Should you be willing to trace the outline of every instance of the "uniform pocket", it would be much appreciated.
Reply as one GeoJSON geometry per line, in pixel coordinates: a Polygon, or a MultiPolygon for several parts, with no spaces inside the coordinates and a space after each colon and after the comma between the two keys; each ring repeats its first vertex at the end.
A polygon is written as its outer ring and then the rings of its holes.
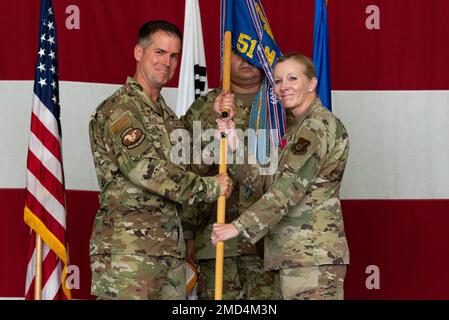
{"type": "Polygon", "coordinates": [[[300,298],[301,294],[302,294],[308,291],[315,290],[319,287],[319,274],[318,267],[314,266],[312,267],[291,268],[286,268],[280,269],[280,276],[281,290],[283,299],[288,300],[292,300],[300,298]]]}

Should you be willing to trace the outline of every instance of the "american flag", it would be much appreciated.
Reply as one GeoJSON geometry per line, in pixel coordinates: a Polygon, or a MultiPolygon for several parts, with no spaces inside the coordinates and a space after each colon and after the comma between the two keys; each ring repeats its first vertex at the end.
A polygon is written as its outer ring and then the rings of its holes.
{"type": "Polygon", "coordinates": [[[65,286],[66,270],[68,262],[66,231],[66,214],[64,180],[62,163],[60,115],[58,80],[58,72],[55,18],[51,0],[41,0],[37,62],[35,72],[34,92],[31,119],[31,129],[28,149],[26,183],[26,200],[24,212],[24,221],[31,227],[30,246],[26,280],[25,299],[34,299],[35,266],[36,246],[35,240],[37,233],[42,239],[42,300],[71,299],[70,290],[65,286]]]}

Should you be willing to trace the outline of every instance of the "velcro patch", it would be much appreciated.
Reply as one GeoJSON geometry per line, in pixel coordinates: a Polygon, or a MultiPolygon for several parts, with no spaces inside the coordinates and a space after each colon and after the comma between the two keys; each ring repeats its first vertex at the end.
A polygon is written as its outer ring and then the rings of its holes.
{"type": "Polygon", "coordinates": [[[177,129],[185,129],[183,122],[179,120],[169,120],[167,124],[166,122],[166,127],[169,132],[170,133],[177,129]]]}
{"type": "Polygon", "coordinates": [[[126,115],[122,115],[122,116],[113,122],[112,122],[111,126],[111,130],[114,135],[116,135],[121,131],[132,124],[132,120],[126,115]]]}
{"type": "Polygon", "coordinates": [[[129,149],[135,148],[136,147],[140,145],[144,140],[145,139],[145,135],[140,128],[135,128],[131,127],[127,129],[120,135],[122,139],[122,144],[129,149]]]}
{"type": "Polygon", "coordinates": [[[302,137],[300,137],[296,143],[292,146],[292,152],[297,155],[302,155],[306,154],[308,148],[311,144],[312,143],[308,140],[302,137]]]}
{"type": "Polygon", "coordinates": [[[179,120],[171,120],[170,122],[170,126],[174,129],[181,129],[185,128],[183,122],[179,120]]]}

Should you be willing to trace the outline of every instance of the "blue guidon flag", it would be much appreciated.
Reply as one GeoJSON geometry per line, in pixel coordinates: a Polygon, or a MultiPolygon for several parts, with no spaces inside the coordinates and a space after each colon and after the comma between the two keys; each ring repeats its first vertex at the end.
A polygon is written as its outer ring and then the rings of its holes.
{"type": "MultiPolygon", "coordinates": [[[[221,17],[222,57],[223,55],[223,45],[224,33],[229,30],[232,34],[232,45],[234,52],[251,63],[264,71],[265,76],[261,88],[254,101],[251,111],[249,127],[257,131],[261,129],[266,131],[266,138],[270,140],[272,146],[277,147],[282,144],[282,137],[285,133],[286,125],[285,109],[277,98],[274,92],[273,66],[276,61],[282,54],[276,43],[269,24],[261,4],[259,0],[221,0],[221,17]],[[271,132],[270,129],[277,129],[271,132]]],[[[260,148],[258,148],[258,158],[260,155],[260,148]]]]}
{"type": "Polygon", "coordinates": [[[326,0],[315,0],[314,30],[313,55],[313,61],[315,65],[318,82],[317,91],[320,98],[324,106],[332,112],[331,88],[330,69],[330,61],[329,44],[328,23],[326,7],[326,0]]]}

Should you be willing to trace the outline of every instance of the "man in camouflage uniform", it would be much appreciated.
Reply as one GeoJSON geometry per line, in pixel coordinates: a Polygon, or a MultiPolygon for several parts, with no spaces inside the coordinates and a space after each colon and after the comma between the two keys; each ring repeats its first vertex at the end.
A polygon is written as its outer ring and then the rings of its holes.
{"type": "MultiPolygon", "coordinates": [[[[256,246],[241,237],[226,243],[224,252],[223,299],[275,299],[274,292],[274,274],[263,270],[262,248],[259,255],[256,246]]],[[[217,206],[215,205],[200,203],[197,211],[184,211],[182,218],[187,247],[187,260],[195,264],[197,259],[199,266],[198,294],[200,299],[214,299],[215,261],[216,249],[211,245],[210,238],[212,226],[216,219],[217,206]]],[[[238,128],[244,130],[248,129],[251,109],[263,79],[262,71],[232,52],[231,61],[231,90],[235,95],[237,108],[234,120],[238,128]]],[[[216,128],[215,120],[222,116],[214,111],[214,102],[217,97],[223,98],[218,89],[216,89],[197,99],[189,109],[183,119],[185,126],[189,129],[192,137],[194,121],[200,122],[202,131],[216,128]]],[[[236,184],[233,193],[226,203],[226,221],[231,221],[238,217],[239,213],[245,210],[258,200],[250,189],[236,184]]],[[[203,175],[217,174],[217,166],[196,166],[197,170],[203,175]]],[[[209,142],[204,141],[202,147],[209,142]]]]}
{"type": "MultiPolygon", "coordinates": [[[[349,257],[349,252],[345,234],[339,194],[349,150],[348,136],[343,123],[324,107],[315,92],[317,81],[313,64],[309,58],[298,54],[290,54],[279,58],[275,68],[275,91],[290,114],[287,133],[284,137],[288,143],[280,153],[277,171],[273,176],[259,176],[259,165],[234,165],[234,179],[251,188],[257,194],[263,194],[262,198],[253,205],[230,224],[215,224],[212,232],[213,244],[241,235],[255,243],[264,237],[265,241],[265,269],[277,271],[276,280],[277,288],[284,299],[343,299],[343,284],[349,257]]],[[[225,124],[218,123],[219,131],[225,131],[225,124]]]]}
{"type": "Polygon", "coordinates": [[[187,170],[186,166],[173,164],[170,157],[171,144],[170,133],[175,129],[184,127],[159,94],[163,86],[172,78],[176,68],[181,46],[181,34],[178,28],[166,21],[150,21],[139,29],[138,43],[135,47],[136,71],[134,78],[128,78],[126,84],[100,105],[90,120],[90,141],[100,189],[100,207],[95,219],[90,245],[92,280],[91,293],[101,299],[185,299],[185,248],[181,224],[178,216],[180,204],[198,201],[216,201],[220,194],[230,195],[232,182],[227,176],[213,177],[201,177],[187,170]]]}

